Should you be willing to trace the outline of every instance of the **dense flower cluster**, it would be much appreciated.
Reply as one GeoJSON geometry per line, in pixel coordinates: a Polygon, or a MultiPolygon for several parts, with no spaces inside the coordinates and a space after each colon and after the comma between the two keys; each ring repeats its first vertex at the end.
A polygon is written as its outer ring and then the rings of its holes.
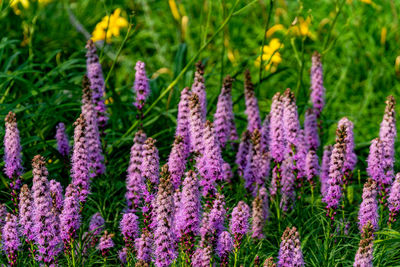
{"type": "Polygon", "coordinates": [[[66,133],[65,127],[64,123],[61,122],[57,125],[56,130],[56,136],[58,150],[60,154],[64,157],[68,157],[70,150],[69,142],[68,137],[66,133]]]}

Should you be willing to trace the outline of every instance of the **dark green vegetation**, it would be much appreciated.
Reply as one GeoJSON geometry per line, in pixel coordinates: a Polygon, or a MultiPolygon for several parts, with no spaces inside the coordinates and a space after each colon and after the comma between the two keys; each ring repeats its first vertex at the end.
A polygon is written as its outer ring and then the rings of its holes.
{"type": "MultiPolygon", "coordinates": [[[[185,28],[173,17],[168,1],[116,1],[54,1],[43,7],[34,3],[17,16],[4,0],[0,5],[0,121],[11,109],[16,113],[22,142],[25,171],[24,182],[31,184],[31,160],[36,153],[46,157],[51,178],[61,181],[65,187],[70,181],[68,163],[63,162],[56,149],[55,127],[58,122],[65,122],[70,138],[73,133],[72,124],[80,113],[81,88],[80,83],[85,70],[85,48],[86,38],[71,25],[67,10],[73,12],[78,20],[90,33],[102,17],[120,7],[132,24],[131,30],[121,29],[121,36],[114,38],[100,51],[104,74],[108,78],[106,88],[110,118],[103,142],[106,154],[107,174],[92,183],[92,192],[84,212],[84,230],[90,215],[99,210],[105,219],[109,230],[117,234],[115,241],[119,250],[123,242],[118,233],[118,225],[124,205],[125,177],[129,159],[129,151],[135,131],[136,111],[133,105],[134,66],[137,60],[145,61],[147,72],[151,80],[151,95],[145,108],[146,115],[142,126],[146,133],[157,140],[161,163],[165,163],[173,141],[179,92],[182,88],[191,84],[194,67],[190,66],[183,72],[184,68],[203,46],[210,41],[197,57],[205,63],[205,68],[209,118],[212,118],[223,77],[228,74],[235,77],[233,96],[237,127],[241,133],[246,124],[243,94],[243,70],[249,68],[257,87],[256,92],[262,117],[269,112],[272,95],[289,87],[295,90],[300,113],[309,105],[309,73],[312,52],[316,50],[323,54],[324,80],[327,104],[322,115],[324,123],[322,140],[324,145],[333,143],[337,120],[346,115],[354,124],[356,151],[359,161],[352,184],[354,192],[345,215],[352,222],[347,236],[341,231],[333,238],[328,238],[328,223],[319,198],[313,207],[307,197],[298,201],[295,209],[278,221],[275,210],[271,209],[271,218],[266,228],[267,238],[258,244],[248,238],[243,245],[239,263],[249,267],[257,254],[262,260],[271,255],[276,257],[282,232],[287,225],[295,225],[299,230],[306,263],[311,266],[351,266],[360,240],[356,220],[361,195],[362,185],[366,178],[365,163],[370,140],[377,137],[387,95],[392,94],[399,100],[400,82],[400,66],[395,67],[396,57],[400,55],[399,3],[395,1],[376,1],[370,5],[357,0],[349,1],[285,1],[281,0],[239,1],[235,8],[236,0],[206,1],[177,1],[181,18],[185,14],[189,20],[185,28]],[[263,70],[260,78],[260,69],[254,63],[260,52],[267,26],[282,24],[287,30],[296,17],[311,17],[310,29],[313,38],[277,32],[271,37],[278,38],[285,45],[279,50],[282,60],[274,74],[263,70]],[[160,99],[159,95],[182,73],[170,92],[160,99]],[[384,27],[388,34],[381,34],[384,27]]],[[[384,230],[377,234],[377,240],[386,239],[375,246],[375,266],[389,266],[400,265],[400,232],[384,230]]],[[[245,194],[242,185],[234,184],[235,195],[226,187],[227,205],[232,208],[245,194]]],[[[1,185],[0,201],[10,203],[5,175],[0,171],[1,185]]],[[[91,263],[103,261],[98,252],[91,259],[91,263]]],[[[4,124],[0,123],[0,140],[4,134],[4,124]]],[[[115,256],[109,263],[118,263],[115,256]]],[[[26,252],[21,257],[29,261],[26,252]]],[[[392,229],[399,230],[398,223],[392,229]]],[[[270,37],[264,41],[269,44],[270,37]]]]}

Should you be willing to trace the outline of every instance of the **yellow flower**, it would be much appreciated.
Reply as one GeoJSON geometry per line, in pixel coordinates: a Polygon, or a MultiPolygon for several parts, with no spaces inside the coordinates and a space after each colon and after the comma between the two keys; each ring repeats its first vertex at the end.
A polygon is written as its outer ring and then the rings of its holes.
{"type": "Polygon", "coordinates": [[[29,0],[11,0],[10,5],[13,8],[14,12],[16,15],[20,15],[21,14],[21,10],[18,8],[21,6],[25,9],[27,9],[29,6],[30,5],[29,0]]]}
{"type": "Polygon", "coordinates": [[[307,17],[305,20],[303,17],[299,17],[297,18],[296,18],[290,30],[294,35],[300,36],[309,37],[312,39],[316,38],[315,37],[313,33],[312,33],[310,29],[311,21],[311,17],[307,17]]]}
{"type": "Polygon", "coordinates": [[[105,16],[96,26],[92,34],[92,39],[94,42],[107,39],[107,42],[111,42],[111,37],[113,36],[118,37],[120,34],[120,29],[128,26],[128,22],[125,18],[121,17],[120,16],[121,10],[122,9],[118,8],[109,16],[105,16]]]}
{"type": "Polygon", "coordinates": [[[359,0],[362,2],[368,4],[373,4],[373,1],[371,0],[359,0]]]}
{"type": "Polygon", "coordinates": [[[381,31],[381,37],[380,41],[381,45],[385,45],[386,41],[387,32],[387,28],[385,27],[383,27],[381,31]]]}
{"type": "Polygon", "coordinates": [[[175,20],[179,22],[181,19],[181,17],[177,6],[175,0],[169,0],[169,4],[171,11],[172,14],[175,20]]]}
{"type": "Polygon", "coordinates": [[[284,31],[286,30],[284,26],[281,24],[277,24],[268,29],[267,34],[266,32],[266,37],[268,38],[272,36],[275,32],[280,31],[284,31]]]}
{"type": "Polygon", "coordinates": [[[395,64],[395,71],[396,75],[400,77],[400,55],[396,57],[395,64]]]}
{"type": "MultiPolygon", "coordinates": [[[[278,50],[283,47],[283,45],[278,38],[273,38],[269,43],[269,44],[263,47],[263,51],[262,58],[263,63],[266,63],[265,69],[268,71],[275,72],[277,68],[277,67],[281,62],[282,60],[281,55],[278,50]]],[[[261,61],[261,57],[258,57],[255,62],[256,66],[260,66],[261,61]]]]}
{"type": "Polygon", "coordinates": [[[48,163],[52,163],[52,159],[50,159],[49,158],[48,163]]]}

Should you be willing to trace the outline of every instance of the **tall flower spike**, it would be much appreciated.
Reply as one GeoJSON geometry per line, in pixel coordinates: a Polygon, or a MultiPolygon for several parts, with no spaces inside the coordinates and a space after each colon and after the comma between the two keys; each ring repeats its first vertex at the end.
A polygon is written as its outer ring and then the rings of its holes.
{"type": "Polygon", "coordinates": [[[85,138],[85,132],[86,122],[84,116],[81,114],[74,124],[75,128],[74,133],[74,145],[73,154],[71,159],[72,165],[71,174],[72,178],[72,182],[77,188],[79,192],[79,197],[81,202],[86,202],[86,198],[89,193],[90,182],[87,149],[87,144],[85,138]]]}
{"type": "Polygon", "coordinates": [[[110,249],[114,247],[114,243],[112,239],[114,236],[114,234],[108,233],[106,230],[102,236],[101,236],[97,249],[101,251],[103,257],[106,257],[110,249]]]}
{"type": "Polygon", "coordinates": [[[82,82],[83,89],[82,104],[82,113],[85,119],[86,125],[84,132],[87,145],[87,151],[89,163],[90,177],[94,177],[102,174],[105,172],[104,157],[102,152],[102,148],[96,115],[93,102],[92,93],[90,89],[90,83],[88,78],[84,75],[82,82]]]}
{"type": "Polygon", "coordinates": [[[32,242],[34,238],[33,227],[33,205],[32,196],[28,186],[24,184],[21,189],[19,197],[19,219],[20,231],[21,233],[24,237],[27,242],[32,242]]]}
{"type": "Polygon", "coordinates": [[[99,127],[104,128],[107,123],[108,119],[108,115],[106,112],[106,107],[104,98],[105,96],[105,87],[102,69],[99,59],[97,54],[96,47],[92,40],[88,40],[86,47],[87,51],[86,55],[87,61],[86,59],[87,69],[87,75],[90,81],[90,87],[92,91],[93,103],[95,107],[97,114],[97,120],[99,127]]]}
{"type": "Polygon", "coordinates": [[[206,247],[208,245],[215,247],[217,241],[220,234],[224,229],[224,225],[226,213],[225,204],[225,198],[223,194],[217,193],[213,203],[212,209],[207,213],[203,214],[203,217],[201,225],[200,232],[201,239],[200,244],[202,247],[206,247]]]}
{"type": "Polygon", "coordinates": [[[89,235],[90,246],[93,247],[95,246],[98,240],[99,235],[104,231],[105,223],[104,219],[101,215],[101,214],[97,212],[98,213],[93,214],[90,221],[89,226],[89,231],[88,235],[89,235]]]}
{"type": "Polygon", "coordinates": [[[349,178],[351,178],[351,174],[355,167],[357,162],[357,156],[354,151],[355,144],[354,143],[354,139],[353,128],[354,126],[352,122],[346,118],[342,118],[339,122],[339,127],[343,126],[345,131],[345,143],[346,147],[345,158],[343,169],[345,177],[344,178],[344,183],[347,183],[349,178]]]}
{"type": "Polygon", "coordinates": [[[250,207],[245,203],[246,202],[240,201],[237,206],[233,209],[230,224],[230,230],[231,232],[234,236],[234,248],[239,249],[241,242],[243,238],[247,233],[249,229],[249,227],[250,207]]]}
{"type": "Polygon", "coordinates": [[[200,159],[198,163],[198,168],[201,175],[203,179],[201,180],[200,184],[203,188],[203,196],[211,195],[215,194],[216,189],[215,186],[216,181],[221,181],[224,179],[222,171],[222,167],[223,161],[219,145],[216,139],[213,125],[211,122],[207,121],[204,128],[203,133],[204,154],[200,159]]]}
{"type": "Polygon", "coordinates": [[[153,241],[149,232],[145,229],[141,235],[140,238],[135,239],[135,246],[137,254],[137,258],[142,265],[139,266],[149,266],[145,264],[149,264],[151,260],[153,241]]]}
{"type": "Polygon", "coordinates": [[[299,235],[295,227],[289,228],[288,226],[284,232],[281,239],[282,241],[280,247],[278,258],[278,267],[295,266],[305,266],[301,249],[300,238],[299,240],[299,235]]]}
{"type": "Polygon", "coordinates": [[[389,217],[389,223],[395,222],[397,220],[396,217],[398,214],[400,210],[400,173],[397,173],[396,177],[391,187],[390,194],[388,200],[390,214],[389,217]]]}
{"type": "Polygon", "coordinates": [[[2,250],[6,253],[8,261],[11,266],[16,266],[17,262],[18,251],[21,244],[18,233],[17,217],[15,215],[8,213],[6,217],[6,222],[3,228],[2,229],[2,250]]]}
{"type": "Polygon", "coordinates": [[[61,212],[63,208],[63,204],[64,198],[63,193],[63,189],[60,183],[54,180],[50,180],[49,185],[50,183],[50,189],[52,200],[52,210],[55,215],[58,216],[61,212]]]}
{"type": "Polygon", "coordinates": [[[205,247],[198,247],[195,252],[192,256],[192,266],[201,267],[208,267],[211,265],[212,255],[212,248],[208,245],[205,247]]]}
{"type": "Polygon", "coordinates": [[[268,199],[267,192],[264,186],[259,191],[257,197],[253,200],[252,207],[252,238],[261,240],[260,239],[264,238],[263,229],[265,225],[266,220],[268,216],[268,199]]]}
{"type": "Polygon", "coordinates": [[[381,161],[383,158],[383,150],[382,143],[379,138],[378,138],[371,140],[371,143],[368,157],[367,162],[368,163],[367,172],[369,177],[376,181],[379,187],[383,186],[384,172],[382,167],[381,161]]]}
{"type": "Polygon", "coordinates": [[[35,241],[38,248],[37,253],[38,251],[37,259],[47,264],[54,263],[54,259],[60,251],[60,241],[59,234],[54,226],[56,223],[56,216],[51,212],[52,206],[52,200],[49,188],[49,183],[47,179],[48,173],[47,169],[45,165],[45,161],[43,157],[38,155],[33,158],[33,162],[32,164],[33,168],[32,172],[33,176],[33,184],[32,188],[33,196],[33,202],[35,209],[33,215],[35,241]]]}
{"type": "Polygon", "coordinates": [[[120,222],[120,230],[125,242],[125,246],[130,250],[134,249],[135,240],[139,235],[139,229],[138,216],[137,216],[132,212],[127,213],[123,214],[122,218],[120,222]]]}
{"type": "Polygon", "coordinates": [[[2,229],[5,223],[6,216],[8,212],[7,213],[7,208],[5,204],[0,203],[0,229],[2,229]]]}
{"type": "Polygon", "coordinates": [[[359,226],[360,231],[362,231],[364,227],[367,223],[371,223],[374,231],[378,231],[378,223],[379,217],[378,213],[377,190],[377,185],[375,181],[369,178],[364,185],[362,197],[362,202],[360,206],[360,209],[358,214],[359,226]]]}
{"type": "Polygon", "coordinates": [[[232,252],[233,248],[233,240],[231,234],[227,231],[223,231],[219,236],[217,246],[217,253],[221,260],[221,266],[223,267],[227,267],[229,263],[229,254],[232,252]]]}
{"type": "Polygon", "coordinates": [[[199,234],[200,218],[200,211],[201,207],[200,198],[199,185],[197,177],[194,171],[191,170],[186,173],[185,181],[184,179],[182,193],[179,210],[179,221],[175,221],[178,232],[184,251],[189,258],[193,252],[195,241],[195,237],[199,234]]]}
{"type": "Polygon", "coordinates": [[[204,66],[200,61],[196,63],[196,71],[194,77],[194,81],[192,86],[191,89],[193,93],[198,95],[199,99],[201,115],[201,119],[204,123],[206,119],[207,109],[206,90],[204,78],[204,66]]]}
{"type": "Polygon", "coordinates": [[[269,151],[270,141],[270,122],[271,116],[269,113],[265,118],[262,125],[261,130],[261,141],[262,147],[264,151],[269,151]]]}
{"type": "Polygon", "coordinates": [[[362,231],[362,239],[360,240],[359,247],[356,254],[355,259],[353,266],[356,267],[371,267],[373,266],[372,261],[373,263],[373,241],[374,237],[373,234],[374,232],[373,227],[371,223],[367,223],[364,227],[362,231]]]}
{"type": "Polygon", "coordinates": [[[397,135],[396,122],[396,117],[395,107],[396,103],[393,96],[388,96],[386,102],[386,106],[384,115],[380,127],[380,131],[379,136],[383,146],[383,151],[382,166],[384,173],[383,182],[386,189],[390,186],[393,180],[394,176],[393,166],[394,166],[395,141],[397,135]]]}
{"type": "Polygon", "coordinates": [[[159,157],[157,148],[155,145],[156,140],[152,138],[148,138],[145,142],[143,146],[142,159],[142,164],[141,168],[142,172],[142,175],[145,180],[145,182],[149,181],[153,186],[157,186],[159,181],[159,157]]]}
{"type": "Polygon", "coordinates": [[[336,135],[336,143],[333,148],[330,161],[329,174],[328,185],[328,189],[324,198],[323,197],[323,202],[326,203],[327,213],[333,221],[335,213],[335,211],[338,207],[339,204],[342,197],[342,184],[343,170],[346,152],[346,142],[345,144],[346,132],[343,125],[337,128],[336,135]]]}
{"type": "Polygon", "coordinates": [[[57,126],[56,129],[56,133],[57,147],[60,154],[64,157],[68,157],[70,150],[69,142],[68,137],[66,132],[64,123],[60,122],[57,126]]]}
{"type": "Polygon", "coordinates": [[[140,204],[141,199],[143,194],[144,182],[141,168],[143,159],[142,156],[144,143],[146,139],[146,135],[143,131],[139,130],[135,135],[131,149],[130,154],[130,159],[129,166],[127,170],[126,187],[127,191],[125,195],[127,202],[128,209],[137,210],[140,204]]]}
{"type": "Polygon", "coordinates": [[[318,126],[317,117],[313,110],[311,108],[306,111],[304,122],[304,128],[307,144],[309,149],[317,150],[320,144],[319,136],[318,131],[318,126]]]}
{"type": "Polygon", "coordinates": [[[296,104],[296,100],[293,92],[289,88],[284,92],[283,103],[283,122],[284,128],[285,138],[287,142],[287,153],[291,153],[293,154],[297,152],[299,144],[298,138],[300,130],[300,125],[298,117],[298,113],[296,104]]]}
{"type": "Polygon", "coordinates": [[[10,183],[10,187],[12,191],[13,198],[16,198],[16,193],[19,188],[20,184],[19,176],[21,175],[23,170],[22,163],[21,153],[22,149],[20,144],[20,140],[19,131],[17,127],[16,115],[11,110],[5,118],[4,151],[5,172],[9,179],[11,179],[10,183]]]}
{"type": "Polygon", "coordinates": [[[251,133],[247,130],[242,133],[241,140],[240,142],[238,151],[236,155],[236,159],[235,161],[238,166],[238,169],[239,175],[243,175],[245,169],[247,165],[247,161],[248,155],[250,151],[251,145],[251,133]]]}
{"type": "Polygon", "coordinates": [[[328,185],[329,175],[330,161],[333,148],[330,144],[329,146],[325,146],[324,149],[321,167],[320,181],[321,183],[321,191],[322,197],[326,197],[325,196],[328,190],[329,184],[328,185]]]}
{"type": "Polygon", "coordinates": [[[203,152],[204,145],[203,144],[203,137],[202,139],[204,125],[201,112],[201,103],[197,94],[193,93],[189,99],[190,117],[189,116],[190,134],[190,147],[192,152],[201,153],[203,152]]]}
{"type": "Polygon", "coordinates": [[[81,219],[79,197],[78,192],[74,184],[69,184],[66,190],[64,204],[62,212],[60,216],[60,235],[65,245],[65,248],[68,250],[72,244],[72,243],[76,237],[76,234],[81,224],[81,219]]]}
{"type": "Polygon", "coordinates": [[[272,100],[271,110],[270,115],[271,115],[270,124],[270,150],[272,158],[274,159],[277,164],[283,161],[285,154],[286,143],[285,136],[283,121],[283,100],[281,95],[278,91],[274,96],[272,100]]]}
{"type": "Polygon", "coordinates": [[[157,225],[156,230],[154,235],[155,241],[155,263],[157,267],[164,266],[169,266],[177,256],[175,245],[175,237],[173,234],[173,226],[174,224],[173,219],[174,217],[172,213],[173,207],[174,207],[173,198],[172,186],[170,174],[167,165],[163,165],[161,172],[161,175],[156,202],[156,206],[157,225]]]}
{"type": "MultiPolygon", "coordinates": [[[[269,164],[269,162],[264,160],[264,155],[261,142],[261,135],[259,130],[255,129],[252,135],[252,141],[251,150],[249,154],[248,153],[247,164],[243,175],[245,182],[245,186],[248,191],[254,196],[257,194],[257,190],[256,186],[263,186],[265,182],[264,172],[260,170],[265,168],[264,164],[269,164]]],[[[268,168],[269,170],[269,165],[268,168]]]]}
{"type": "Polygon", "coordinates": [[[182,182],[182,177],[186,168],[186,159],[187,155],[184,141],[183,137],[178,135],[179,136],[175,136],[175,138],[173,146],[168,159],[168,163],[169,169],[171,173],[171,177],[174,188],[174,189],[178,189],[182,182]]]}
{"type": "Polygon", "coordinates": [[[136,93],[136,96],[134,104],[139,110],[142,110],[147,99],[150,93],[149,79],[148,78],[146,74],[145,66],[145,62],[138,61],[136,64],[135,68],[136,72],[135,74],[134,89],[136,93]]]}
{"type": "Polygon", "coordinates": [[[320,170],[319,165],[319,161],[318,156],[314,150],[309,150],[308,154],[307,152],[306,163],[306,171],[307,179],[313,187],[316,182],[314,179],[319,176],[319,172],[320,170]]]}
{"type": "Polygon", "coordinates": [[[181,136],[183,140],[184,148],[184,150],[185,160],[188,155],[190,150],[190,131],[189,116],[190,118],[189,100],[191,93],[188,87],[186,87],[181,91],[180,100],[179,104],[178,105],[177,126],[175,136],[181,136]]]}
{"type": "Polygon", "coordinates": [[[245,112],[247,116],[248,124],[247,129],[251,132],[252,132],[256,129],[260,130],[261,128],[261,121],[259,112],[258,103],[257,99],[255,95],[255,89],[251,79],[250,71],[246,70],[244,76],[245,74],[245,82],[244,84],[246,108],[245,112]]]}
{"type": "Polygon", "coordinates": [[[224,148],[226,144],[229,140],[233,141],[238,139],[237,135],[232,104],[232,96],[231,96],[233,77],[232,79],[229,75],[225,77],[223,85],[218,100],[216,111],[214,115],[214,122],[216,134],[220,144],[221,148],[224,148]]]}
{"type": "Polygon", "coordinates": [[[323,72],[321,60],[321,56],[318,52],[314,52],[313,56],[312,56],[311,79],[311,98],[316,116],[319,118],[323,108],[325,104],[325,89],[323,85],[323,72]]]}
{"type": "Polygon", "coordinates": [[[282,185],[281,192],[282,196],[281,200],[280,205],[284,212],[286,212],[291,208],[294,203],[295,199],[295,177],[293,171],[294,166],[293,165],[293,160],[290,156],[282,162],[282,185]]]}

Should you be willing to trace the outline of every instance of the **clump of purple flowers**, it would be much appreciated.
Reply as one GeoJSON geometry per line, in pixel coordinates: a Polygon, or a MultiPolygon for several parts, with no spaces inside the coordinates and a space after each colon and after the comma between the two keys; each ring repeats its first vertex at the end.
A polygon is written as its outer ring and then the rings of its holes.
{"type": "Polygon", "coordinates": [[[7,257],[8,261],[11,266],[16,266],[17,264],[17,259],[18,253],[17,253],[21,244],[19,237],[18,229],[17,218],[15,215],[8,213],[6,217],[5,224],[3,228],[2,229],[2,250],[6,252],[7,257]]]}
{"type": "Polygon", "coordinates": [[[361,235],[362,239],[360,240],[359,247],[355,256],[355,260],[353,266],[356,267],[371,267],[374,265],[372,264],[373,258],[373,244],[374,234],[373,236],[374,230],[372,225],[370,222],[363,226],[362,233],[361,235]]]}
{"type": "MultiPolygon", "coordinates": [[[[145,66],[145,62],[138,61],[136,64],[135,69],[136,71],[135,75],[135,79],[133,88],[136,93],[136,98],[134,104],[139,111],[141,112],[148,97],[150,93],[149,79],[148,78],[146,74],[145,66]]],[[[138,118],[141,119],[143,118],[138,118]]]]}
{"type": "Polygon", "coordinates": [[[362,201],[359,212],[358,216],[359,222],[359,229],[362,231],[367,224],[370,223],[375,231],[378,230],[378,213],[377,190],[377,183],[372,179],[370,177],[364,185],[362,197],[362,201]]]}
{"type": "Polygon", "coordinates": [[[250,208],[245,202],[241,201],[240,201],[237,206],[233,209],[230,224],[230,231],[234,236],[234,245],[235,251],[239,250],[240,249],[240,245],[243,238],[247,233],[249,229],[250,208]]]}
{"type": "Polygon", "coordinates": [[[317,52],[315,52],[312,57],[311,78],[311,98],[316,116],[319,118],[323,108],[325,104],[325,89],[323,85],[323,72],[321,60],[321,55],[317,52]]]}
{"type": "Polygon", "coordinates": [[[295,266],[305,266],[301,249],[301,245],[299,235],[296,228],[294,227],[291,228],[287,227],[282,236],[278,258],[278,267],[295,266]]]}
{"type": "Polygon", "coordinates": [[[69,142],[67,133],[66,132],[64,123],[60,122],[57,126],[56,129],[56,133],[57,147],[60,154],[64,157],[68,157],[70,150],[69,142]]]}
{"type": "Polygon", "coordinates": [[[261,121],[259,112],[258,103],[257,99],[255,95],[255,89],[251,79],[250,71],[246,70],[244,76],[245,74],[245,80],[244,87],[245,91],[244,95],[245,95],[246,108],[245,112],[247,116],[248,123],[247,128],[250,132],[252,132],[256,129],[260,130],[261,128],[261,121]]]}

